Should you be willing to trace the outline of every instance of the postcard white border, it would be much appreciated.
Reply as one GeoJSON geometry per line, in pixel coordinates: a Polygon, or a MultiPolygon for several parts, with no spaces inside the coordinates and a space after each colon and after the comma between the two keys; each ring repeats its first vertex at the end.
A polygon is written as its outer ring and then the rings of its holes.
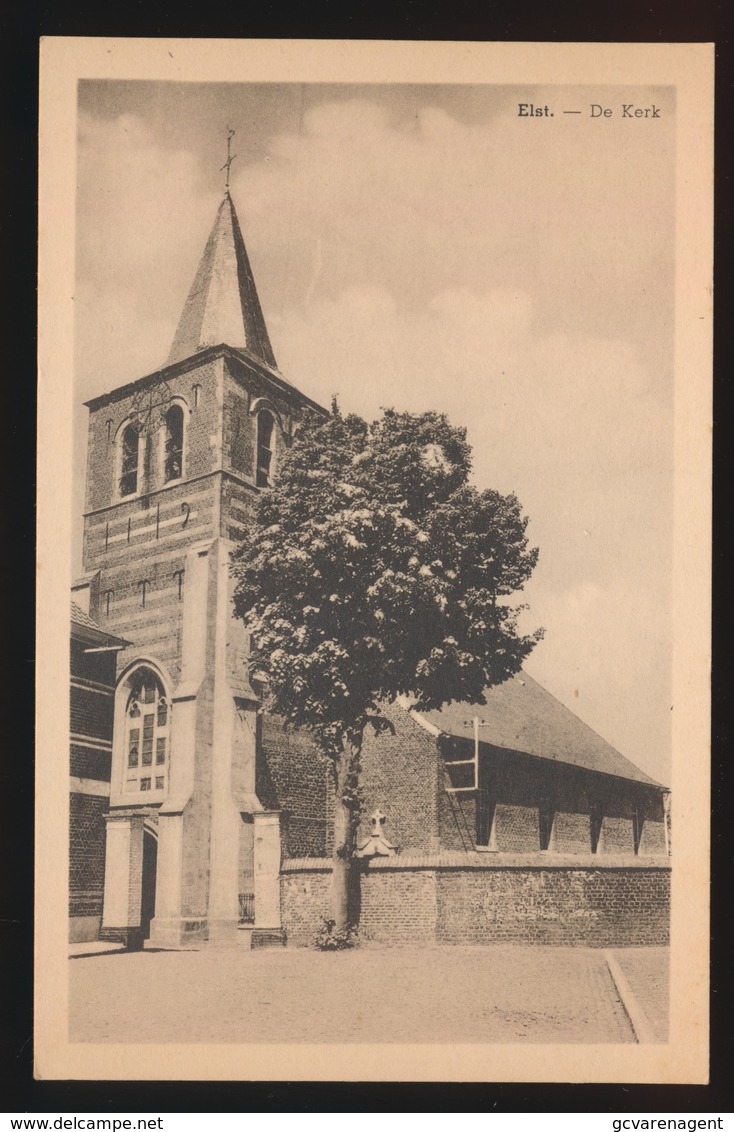
{"type": "Polygon", "coordinates": [[[54,37],[42,40],[40,106],[40,329],[39,346],[37,831],[35,1065],[39,1079],[464,1081],[705,1083],[708,1077],[708,948],[710,664],[713,102],[713,44],[593,44],[119,39],[54,37]],[[136,1045],[71,1044],[68,1040],[66,861],[68,766],[68,602],[70,579],[74,248],[77,82],[80,78],[237,82],[313,82],[597,84],[673,85],[676,89],[677,182],[675,370],[674,685],[672,798],[674,830],[670,1041],[665,1046],[493,1045],[136,1045]]]}

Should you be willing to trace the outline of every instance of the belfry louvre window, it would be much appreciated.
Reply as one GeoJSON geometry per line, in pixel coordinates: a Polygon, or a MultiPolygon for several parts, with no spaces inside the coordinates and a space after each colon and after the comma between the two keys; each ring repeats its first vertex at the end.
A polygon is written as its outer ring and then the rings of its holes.
{"type": "Polygon", "coordinates": [[[131,422],[124,430],[122,436],[120,491],[121,497],[133,494],[137,491],[138,473],[139,428],[131,422]]]}
{"type": "Polygon", "coordinates": [[[183,473],[184,412],[180,405],[173,405],[166,414],[165,421],[165,449],[164,482],[180,479],[183,473]]]}
{"type": "Polygon", "coordinates": [[[261,410],[257,417],[257,451],[256,484],[259,488],[270,486],[272,479],[274,448],[274,418],[268,410],[261,410]]]}
{"type": "Polygon", "coordinates": [[[127,705],[125,733],[125,794],[136,794],[141,792],[160,793],[166,789],[169,751],[170,707],[164,695],[162,686],[153,673],[142,668],[136,676],[127,705]]]}

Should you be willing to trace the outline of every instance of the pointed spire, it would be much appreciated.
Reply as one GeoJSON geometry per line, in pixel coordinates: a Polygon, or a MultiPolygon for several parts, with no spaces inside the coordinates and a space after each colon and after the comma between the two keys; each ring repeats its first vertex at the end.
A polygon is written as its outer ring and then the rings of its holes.
{"type": "Polygon", "coordinates": [[[222,343],[237,348],[244,348],[273,368],[277,368],[258,297],[253,276],[235,209],[228,190],[226,190],[180,319],[167,362],[172,364],[194,355],[208,346],[222,343]]]}

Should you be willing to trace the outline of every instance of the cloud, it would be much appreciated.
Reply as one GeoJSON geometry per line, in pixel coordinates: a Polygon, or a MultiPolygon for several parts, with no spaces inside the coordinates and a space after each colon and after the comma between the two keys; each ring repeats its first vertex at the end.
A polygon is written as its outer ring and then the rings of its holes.
{"type": "MultiPolygon", "coordinates": [[[[433,302],[455,303],[455,318],[467,321],[467,341],[474,334],[489,294],[494,296],[491,322],[480,329],[494,353],[503,349],[498,293],[532,295],[535,331],[617,336],[621,318],[640,333],[634,300],[647,287],[644,310],[648,332],[658,316],[655,296],[669,244],[670,207],[666,207],[666,184],[647,134],[627,131],[622,160],[613,158],[614,149],[590,122],[559,144],[546,129],[520,135],[510,112],[468,124],[429,104],[408,118],[361,98],[318,104],[306,112],[300,129],[274,134],[265,159],[233,167],[233,191],[278,357],[293,355],[280,321],[294,321],[294,309],[376,286],[397,297],[403,310],[427,311],[433,302]]],[[[150,316],[151,356],[164,357],[218,203],[199,149],[170,146],[163,123],[127,113],[113,119],[80,116],[78,278],[112,307],[119,292],[123,311],[132,309],[126,291],[138,296],[139,310],[150,316]],[[168,333],[153,344],[152,335],[168,321],[168,333]]],[[[79,317],[94,322],[95,312],[86,305],[79,317]]]]}
{"type": "MultiPolygon", "coordinates": [[[[626,341],[558,334],[538,337],[533,328],[533,303],[525,292],[495,289],[482,294],[467,288],[442,290],[431,296],[422,309],[405,309],[387,288],[354,285],[335,298],[323,298],[304,307],[293,306],[278,322],[283,369],[315,397],[327,403],[332,392],[339,392],[345,405],[370,418],[385,404],[408,410],[431,408],[450,411],[451,416],[468,427],[476,449],[478,478],[527,493],[544,508],[550,490],[560,491],[574,508],[588,491],[606,496],[611,483],[633,476],[637,488],[658,493],[657,481],[670,469],[670,403],[656,391],[633,346],[626,341]]],[[[600,526],[592,507],[578,513],[588,528],[600,526]]],[[[557,514],[562,501],[557,499],[552,511],[557,514]]],[[[640,499],[645,509],[655,501],[640,499]]]]}
{"type": "Polygon", "coordinates": [[[354,410],[371,416],[383,405],[394,404],[406,408],[445,407],[449,388],[455,410],[472,406],[491,377],[512,364],[519,344],[526,341],[529,306],[527,296],[499,290],[480,295],[467,289],[439,291],[419,310],[402,310],[397,297],[384,287],[364,285],[349,287],[335,298],[325,297],[305,307],[293,307],[277,322],[283,367],[317,396],[326,397],[331,389],[339,389],[354,410]]]}
{"type": "Polygon", "coordinates": [[[173,333],[218,203],[216,197],[202,193],[195,156],[187,151],[162,151],[148,125],[133,114],[102,122],[89,115],[79,115],[79,167],[75,305],[76,319],[76,370],[85,393],[98,392],[154,369],[165,359],[173,333]]]}
{"type": "Polygon", "coordinates": [[[409,121],[394,122],[386,108],[356,99],[318,106],[305,115],[301,133],[281,133],[272,140],[270,159],[237,170],[233,184],[246,216],[252,219],[251,241],[265,255],[291,250],[293,297],[301,298],[306,282],[299,274],[299,248],[321,239],[323,255],[322,284],[326,292],[341,290],[349,282],[379,283],[400,294],[426,294],[452,282],[482,291],[507,286],[509,280],[547,292],[548,302],[568,296],[568,315],[613,298],[610,316],[646,291],[646,318],[655,317],[654,291],[670,246],[672,214],[669,178],[661,177],[658,148],[648,133],[626,133],[619,148],[592,123],[559,124],[565,140],[559,145],[557,130],[537,129],[520,133],[511,113],[476,123],[459,122],[441,109],[427,106],[409,121]]]}
{"type": "Polygon", "coordinates": [[[534,619],[524,615],[528,625],[543,621],[547,634],[528,662],[527,670],[625,755],[664,783],[669,777],[672,629],[666,586],[656,590],[623,575],[606,585],[587,579],[549,598],[540,591],[532,609],[534,619]]]}

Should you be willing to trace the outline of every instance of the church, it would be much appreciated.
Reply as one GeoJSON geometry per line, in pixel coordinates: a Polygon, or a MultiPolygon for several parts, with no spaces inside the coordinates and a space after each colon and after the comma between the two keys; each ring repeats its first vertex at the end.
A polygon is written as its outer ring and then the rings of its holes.
{"type": "MultiPolygon", "coordinates": [[[[328,912],[333,788],[328,766],[304,733],[289,731],[263,710],[247,676],[248,635],[232,611],[231,553],[247,523],[252,498],[268,487],[305,411],[326,412],[291,383],[277,367],[230,190],[225,191],[165,363],[159,370],[90,400],[82,573],[72,586],[69,909],[71,942],[111,940],[130,947],[310,946],[328,912]]],[[[360,939],[377,944],[525,942],[611,946],[666,943],[669,917],[670,854],[667,788],[650,779],[524,672],[488,692],[485,706],[455,704],[421,715],[400,701],[385,707],[395,733],[367,739],[362,763],[365,804],[358,854],[360,939]]]]}

